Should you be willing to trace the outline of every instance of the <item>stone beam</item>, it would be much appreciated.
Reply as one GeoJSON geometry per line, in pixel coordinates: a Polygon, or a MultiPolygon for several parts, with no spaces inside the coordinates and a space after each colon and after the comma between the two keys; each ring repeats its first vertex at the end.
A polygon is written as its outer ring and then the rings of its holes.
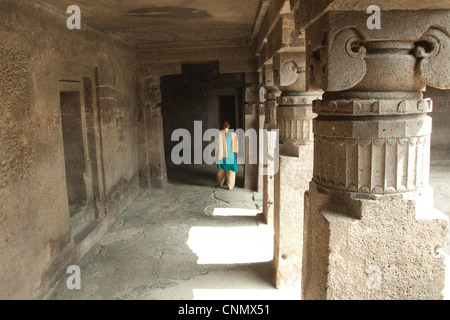
{"type": "Polygon", "coordinates": [[[180,61],[161,63],[156,63],[153,61],[150,60],[146,61],[141,61],[138,66],[137,71],[137,75],[139,79],[146,78],[150,76],[154,76],[161,77],[165,75],[173,75],[182,73],[182,67],[180,61]]]}
{"type": "Polygon", "coordinates": [[[228,60],[222,59],[224,60],[219,60],[219,72],[222,73],[239,73],[244,72],[249,73],[254,72],[258,69],[257,64],[257,58],[255,57],[252,59],[228,60]]]}
{"type": "Polygon", "coordinates": [[[264,18],[261,24],[259,32],[252,45],[252,52],[257,55],[261,50],[268,36],[272,31],[280,18],[282,14],[290,13],[290,5],[289,1],[285,0],[272,0],[266,11],[264,18]]]}
{"type": "Polygon", "coordinates": [[[425,1],[411,0],[398,0],[394,1],[388,0],[378,0],[376,1],[370,0],[292,0],[290,2],[295,14],[295,19],[297,31],[300,34],[309,25],[326,13],[334,11],[358,11],[364,13],[370,5],[378,5],[383,12],[394,10],[407,10],[411,8],[415,10],[430,9],[449,9],[449,2],[445,0],[429,0],[425,1]]]}
{"type": "Polygon", "coordinates": [[[210,61],[219,61],[220,71],[225,73],[232,72],[255,72],[257,69],[257,58],[252,54],[249,46],[231,46],[229,47],[198,47],[192,48],[188,47],[183,49],[175,48],[156,49],[137,48],[137,53],[136,57],[138,69],[145,68],[148,64],[155,65],[160,64],[165,67],[175,64],[190,63],[210,61]]]}
{"type": "Polygon", "coordinates": [[[304,38],[298,38],[296,33],[293,13],[290,10],[290,6],[287,0],[282,7],[278,7],[278,11],[271,10],[267,14],[262,28],[258,37],[253,45],[253,52],[259,57],[258,62],[258,68],[262,68],[263,65],[274,57],[276,53],[285,49],[291,51],[295,49],[304,51],[305,47],[304,38]]]}

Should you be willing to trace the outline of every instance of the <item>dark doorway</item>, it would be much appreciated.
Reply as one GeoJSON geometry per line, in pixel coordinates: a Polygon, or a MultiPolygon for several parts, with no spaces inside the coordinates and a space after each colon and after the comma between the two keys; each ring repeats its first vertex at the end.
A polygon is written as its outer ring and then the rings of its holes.
{"type": "Polygon", "coordinates": [[[232,129],[236,130],[238,126],[237,127],[236,106],[236,97],[231,95],[227,96],[219,96],[218,99],[218,113],[219,119],[218,128],[222,129],[222,125],[224,121],[229,121],[231,126],[229,127],[232,129]]]}
{"type": "Polygon", "coordinates": [[[84,180],[85,168],[85,152],[83,144],[81,97],[80,91],[61,91],[60,96],[61,119],[62,125],[63,143],[65,163],[67,191],[68,199],[69,203],[70,217],[74,216],[78,212],[84,209],[86,203],[87,197],[86,185],[84,180]]]}
{"type": "MultiPolygon", "coordinates": [[[[168,181],[172,183],[183,183],[198,185],[217,185],[216,178],[217,164],[195,164],[194,153],[194,139],[191,139],[191,161],[180,164],[174,164],[172,160],[172,151],[182,140],[172,140],[172,134],[178,129],[188,130],[190,137],[195,137],[194,122],[201,122],[202,126],[199,136],[204,134],[208,129],[219,129],[223,120],[231,121],[231,129],[235,130],[242,127],[243,121],[243,87],[245,87],[245,73],[220,73],[218,61],[195,64],[182,64],[183,73],[179,75],[168,75],[161,78],[161,88],[162,104],[161,111],[163,119],[164,145],[168,181]]],[[[238,165],[239,170],[236,177],[236,187],[243,187],[243,165],[238,165]]],[[[202,141],[202,152],[210,145],[212,141],[207,139],[202,141]]]]}

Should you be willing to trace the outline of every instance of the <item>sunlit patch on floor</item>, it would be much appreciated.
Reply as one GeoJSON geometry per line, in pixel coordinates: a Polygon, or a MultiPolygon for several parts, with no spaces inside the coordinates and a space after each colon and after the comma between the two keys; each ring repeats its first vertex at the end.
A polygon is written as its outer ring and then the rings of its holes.
{"type": "Polygon", "coordinates": [[[187,244],[192,251],[198,256],[197,264],[232,264],[245,263],[266,262],[272,260],[273,256],[273,231],[267,226],[245,226],[241,227],[193,227],[190,229],[187,244]]]}
{"type": "Polygon", "coordinates": [[[234,208],[214,208],[213,213],[212,211],[212,216],[255,216],[262,213],[260,210],[254,209],[234,208]]]}

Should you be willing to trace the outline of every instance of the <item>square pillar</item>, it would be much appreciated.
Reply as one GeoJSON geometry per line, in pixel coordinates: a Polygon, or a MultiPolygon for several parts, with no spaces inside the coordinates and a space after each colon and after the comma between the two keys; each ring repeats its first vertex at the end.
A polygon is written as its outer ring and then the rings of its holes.
{"type": "Polygon", "coordinates": [[[273,156],[274,144],[278,140],[276,128],[276,113],[277,99],[281,93],[274,83],[274,73],[271,61],[263,66],[263,82],[266,89],[264,99],[265,97],[265,135],[266,133],[265,142],[266,140],[265,147],[269,149],[263,150],[263,197],[263,212],[266,223],[271,224],[273,223],[274,184],[274,160],[273,156]]]}
{"type": "Polygon", "coordinates": [[[163,129],[163,121],[161,113],[161,103],[160,80],[160,76],[150,76],[142,80],[143,84],[144,104],[143,109],[144,135],[143,144],[144,142],[143,155],[144,166],[141,175],[141,185],[148,186],[159,188],[164,187],[167,182],[167,175],[165,159],[163,129]]]}
{"type": "MultiPolygon", "coordinates": [[[[246,80],[245,99],[245,130],[247,131],[254,130],[255,135],[257,136],[259,132],[259,86],[258,88],[259,80],[259,74],[256,72],[247,72],[245,76],[246,80]]],[[[258,141],[251,141],[250,137],[246,137],[245,146],[245,150],[244,179],[244,188],[254,191],[258,191],[258,182],[259,176],[258,167],[259,167],[258,163],[250,163],[253,158],[250,154],[255,147],[258,148],[258,141]],[[254,142],[256,146],[249,144],[254,142]]],[[[258,155],[254,155],[256,159],[258,155]]]]}
{"type": "Polygon", "coordinates": [[[274,255],[275,283],[277,288],[286,287],[297,287],[299,291],[301,287],[301,277],[303,242],[303,230],[304,194],[307,189],[313,173],[313,144],[312,121],[315,116],[312,111],[312,102],[321,95],[317,92],[305,92],[305,52],[295,48],[293,52],[285,50],[276,54],[273,60],[275,75],[275,84],[281,90],[281,94],[277,101],[276,123],[279,131],[280,148],[279,169],[275,176],[274,195],[274,255]]]}

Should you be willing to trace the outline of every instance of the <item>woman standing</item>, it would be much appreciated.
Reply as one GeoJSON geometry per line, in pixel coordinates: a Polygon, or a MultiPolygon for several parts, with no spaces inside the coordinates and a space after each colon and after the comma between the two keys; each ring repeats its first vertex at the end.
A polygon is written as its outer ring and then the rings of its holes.
{"type": "Polygon", "coordinates": [[[221,130],[216,140],[217,142],[216,148],[218,156],[217,167],[218,167],[217,176],[217,182],[220,187],[224,184],[226,179],[227,186],[231,191],[235,185],[235,181],[236,173],[238,170],[237,164],[238,142],[237,135],[229,130],[231,124],[227,121],[225,121],[221,130]]]}

